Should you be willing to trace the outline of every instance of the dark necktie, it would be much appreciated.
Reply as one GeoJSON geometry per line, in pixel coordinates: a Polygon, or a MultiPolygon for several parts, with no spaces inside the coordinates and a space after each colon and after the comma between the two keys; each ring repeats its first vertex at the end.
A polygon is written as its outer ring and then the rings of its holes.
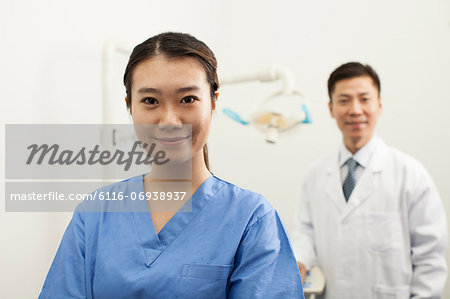
{"type": "Polygon", "coordinates": [[[343,184],[343,191],[346,201],[349,199],[356,184],[356,181],[355,174],[357,166],[357,162],[352,158],[349,158],[346,163],[348,167],[348,174],[343,184]]]}

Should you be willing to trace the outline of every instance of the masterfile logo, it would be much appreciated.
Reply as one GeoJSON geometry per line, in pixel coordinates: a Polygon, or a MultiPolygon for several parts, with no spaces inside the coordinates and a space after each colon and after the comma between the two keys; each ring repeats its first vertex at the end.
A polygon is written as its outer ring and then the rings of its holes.
{"type": "Polygon", "coordinates": [[[73,165],[71,164],[84,165],[86,164],[91,165],[97,164],[104,165],[115,163],[118,165],[124,165],[124,169],[125,171],[129,170],[133,162],[137,165],[150,165],[154,163],[157,165],[162,165],[168,163],[171,159],[165,159],[166,153],[160,150],[155,152],[156,145],[154,142],[150,145],[136,140],[133,144],[131,151],[127,152],[117,149],[113,152],[107,150],[101,151],[99,149],[100,145],[95,145],[92,150],[88,150],[84,146],[77,152],[70,150],[64,150],[60,151],[60,146],[56,144],[51,145],[45,144],[40,145],[32,144],[26,148],[30,150],[30,154],[26,162],[27,165],[34,163],[41,166],[45,159],[49,165],[53,165],[57,164],[62,165],[73,165]],[[146,150],[146,154],[137,150],[140,147],[146,150]]]}
{"type": "MultiPolygon", "coordinates": [[[[185,191],[191,189],[192,169],[192,154],[191,125],[173,128],[168,127],[160,128],[156,125],[69,125],[6,124],[5,129],[5,206],[7,212],[18,211],[71,211],[82,201],[126,202],[150,201],[161,210],[174,209],[169,204],[190,199],[190,193],[185,191]],[[168,177],[157,177],[152,179],[165,182],[164,190],[159,190],[147,181],[145,193],[142,179],[145,174],[150,172],[153,167],[170,167],[176,164],[183,166],[182,170],[168,177]],[[98,192],[98,188],[127,179],[127,188],[131,188],[129,192],[98,192]],[[164,205],[157,206],[159,202],[164,202],[164,205]],[[177,142],[165,142],[168,140],[176,140],[177,142]],[[130,182],[129,178],[139,178],[130,182]]],[[[116,204],[116,211],[124,211],[124,204],[116,204]]],[[[112,203],[107,207],[115,207],[112,203]]]]}

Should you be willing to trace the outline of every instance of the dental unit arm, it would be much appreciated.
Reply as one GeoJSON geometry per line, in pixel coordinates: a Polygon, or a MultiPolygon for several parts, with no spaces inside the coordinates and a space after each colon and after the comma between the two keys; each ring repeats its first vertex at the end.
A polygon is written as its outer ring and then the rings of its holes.
{"type": "Polygon", "coordinates": [[[280,132],[287,131],[301,124],[312,122],[311,116],[303,95],[298,91],[294,89],[294,75],[288,68],[277,65],[271,65],[252,72],[242,73],[231,76],[223,76],[220,84],[224,85],[241,83],[254,81],[265,82],[281,81],[282,85],[281,89],[267,98],[259,101],[257,103],[252,110],[251,114],[247,119],[243,118],[236,112],[228,108],[224,108],[223,112],[229,117],[243,125],[253,124],[257,128],[265,133],[265,140],[269,143],[275,143],[280,132]],[[303,101],[299,102],[300,98],[303,101]]]}

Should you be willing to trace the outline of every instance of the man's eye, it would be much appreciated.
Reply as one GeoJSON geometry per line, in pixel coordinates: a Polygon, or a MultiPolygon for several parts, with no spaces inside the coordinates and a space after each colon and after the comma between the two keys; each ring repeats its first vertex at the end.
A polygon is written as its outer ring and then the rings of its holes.
{"type": "Polygon", "coordinates": [[[188,97],[184,97],[181,101],[181,103],[192,103],[197,100],[197,98],[193,96],[186,96],[188,97]]]}
{"type": "Polygon", "coordinates": [[[147,104],[152,105],[158,104],[158,101],[154,98],[145,98],[141,101],[147,104]]]}

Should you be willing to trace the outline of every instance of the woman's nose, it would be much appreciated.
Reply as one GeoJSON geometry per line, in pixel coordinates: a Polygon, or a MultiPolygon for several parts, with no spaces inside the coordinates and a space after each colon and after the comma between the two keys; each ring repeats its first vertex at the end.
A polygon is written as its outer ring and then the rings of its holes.
{"type": "Polygon", "coordinates": [[[161,111],[159,123],[158,124],[160,129],[169,129],[178,128],[182,126],[181,116],[180,116],[178,111],[175,109],[169,107],[161,111]]]}

